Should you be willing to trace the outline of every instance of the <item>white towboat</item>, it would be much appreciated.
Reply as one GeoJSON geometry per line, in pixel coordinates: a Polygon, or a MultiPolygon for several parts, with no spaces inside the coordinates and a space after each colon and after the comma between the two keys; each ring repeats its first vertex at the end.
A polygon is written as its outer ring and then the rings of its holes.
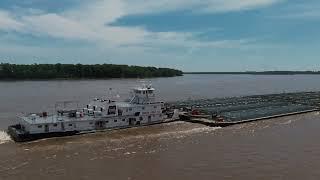
{"type": "Polygon", "coordinates": [[[60,109],[56,111],[56,114],[50,115],[46,112],[38,114],[29,114],[25,116],[19,117],[19,123],[15,125],[8,127],[8,132],[16,142],[29,141],[42,138],[62,136],[72,135],[82,133],[108,129],[125,128],[160,123],[167,121],[173,120],[178,118],[178,111],[176,110],[169,112],[166,108],[164,102],[156,101],[155,94],[155,89],[150,86],[144,86],[142,87],[132,89],[132,95],[129,100],[121,102],[113,101],[109,99],[100,99],[96,98],[84,108],[80,109],[60,109]]]}

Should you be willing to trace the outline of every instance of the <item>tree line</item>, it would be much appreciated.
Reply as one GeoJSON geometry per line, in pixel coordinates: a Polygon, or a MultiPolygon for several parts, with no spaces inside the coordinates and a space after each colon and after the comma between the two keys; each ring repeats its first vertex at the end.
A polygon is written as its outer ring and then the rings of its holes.
{"type": "Polygon", "coordinates": [[[170,77],[179,76],[183,75],[183,72],[179,70],[167,68],[146,67],[138,66],[119,65],[109,64],[97,64],[93,65],[75,64],[29,64],[31,65],[18,64],[0,63],[0,79],[63,79],[98,78],[136,78],[159,77],[170,77]]]}

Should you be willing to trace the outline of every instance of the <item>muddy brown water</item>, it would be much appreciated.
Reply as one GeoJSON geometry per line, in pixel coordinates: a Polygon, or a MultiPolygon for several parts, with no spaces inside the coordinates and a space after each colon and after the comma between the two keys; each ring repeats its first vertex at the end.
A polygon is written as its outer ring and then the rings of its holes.
{"type": "MultiPolygon", "coordinates": [[[[238,125],[225,128],[214,128],[196,124],[180,122],[135,128],[69,137],[48,139],[25,143],[14,143],[10,141],[4,132],[0,130],[0,179],[135,179],[261,179],[320,179],[320,146],[318,142],[320,125],[320,116],[318,112],[238,125]]],[[[162,99],[169,101],[191,98],[222,97],[270,93],[320,90],[320,76],[257,76],[207,75],[188,75],[183,77],[151,79],[145,80],[152,83],[158,89],[162,99]]],[[[107,89],[111,88],[124,99],[128,88],[135,86],[139,80],[127,79],[122,80],[72,81],[32,81],[0,82],[0,129],[4,129],[15,121],[16,114],[20,112],[30,112],[52,108],[55,101],[62,100],[79,100],[80,105],[86,103],[88,99],[108,93],[107,89]]]]}

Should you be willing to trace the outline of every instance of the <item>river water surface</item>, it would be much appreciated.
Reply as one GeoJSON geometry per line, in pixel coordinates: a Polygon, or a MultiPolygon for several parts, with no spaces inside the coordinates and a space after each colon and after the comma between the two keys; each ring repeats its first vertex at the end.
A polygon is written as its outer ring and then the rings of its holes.
{"type": "MultiPolygon", "coordinates": [[[[245,124],[224,128],[215,128],[194,124],[179,122],[93,134],[60,138],[55,138],[26,143],[13,143],[4,131],[0,131],[0,179],[130,179],[222,179],[320,179],[320,145],[318,141],[320,137],[320,116],[318,112],[301,115],[245,124]]],[[[22,112],[39,112],[53,108],[56,101],[67,100],[78,100],[80,105],[87,103],[91,98],[109,95],[122,99],[126,98],[129,89],[141,83],[141,80],[131,79],[115,79],[111,80],[46,81],[30,81],[0,82],[0,129],[5,130],[7,126],[15,122],[15,116],[22,112]]],[[[272,76],[232,75],[186,75],[182,77],[149,79],[143,81],[153,84],[159,94],[158,98],[167,101],[184,100],[190,98],[205,98],[303,91],[320,91],[320,75],[272,76]]]]}

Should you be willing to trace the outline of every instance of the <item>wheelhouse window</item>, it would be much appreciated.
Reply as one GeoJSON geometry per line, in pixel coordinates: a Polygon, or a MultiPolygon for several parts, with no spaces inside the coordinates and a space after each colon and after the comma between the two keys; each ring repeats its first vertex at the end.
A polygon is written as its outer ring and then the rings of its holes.
{"type": "Polygon", "coordinates": [[[38,125],[38,128],[42,128],[42,125],[38,125]]]}
{"type": "Polygon", "coordinates": [[[108,111],[108,115],[115,114],[116,114],[116,106],[109,106],[108,111]]]}

